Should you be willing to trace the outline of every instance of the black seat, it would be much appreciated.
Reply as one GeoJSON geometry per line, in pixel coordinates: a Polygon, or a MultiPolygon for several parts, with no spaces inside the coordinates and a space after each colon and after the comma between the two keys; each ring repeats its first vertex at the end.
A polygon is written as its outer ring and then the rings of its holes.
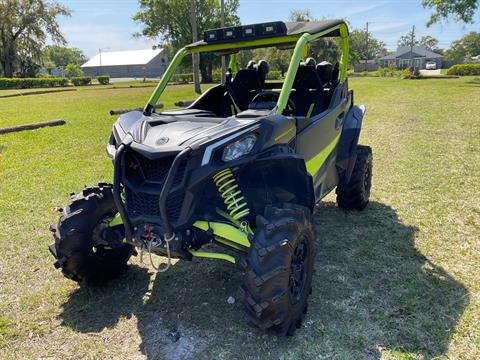
{"type": "Polygon", "coordinates": [[[248,106],[255,95],[262,91],[262,88],[269,70],[267,62],[262,60],[257,64],[253,61],[249,62],[246,69],[239,70],[233,79],[231,85],[236,104],[241,111],[248,109],[248,106]]]}
{"type": "Polygon", "coordinates": [[[333,66],[330,62],[324,61],[323,61],[316,66],[316,70],[324,88],[329,88],[331,85],[333,66]]]}
{"type": "Polygon", "coordinates": [[[323,90],[322,83],[317,73],[314,63],[309,62],[300,64],[292,87],[296,90],[292,92],[290,97],[295,104],[295,115],[309,118],[316,115],[322,111],[323,103],[323,90]]]}

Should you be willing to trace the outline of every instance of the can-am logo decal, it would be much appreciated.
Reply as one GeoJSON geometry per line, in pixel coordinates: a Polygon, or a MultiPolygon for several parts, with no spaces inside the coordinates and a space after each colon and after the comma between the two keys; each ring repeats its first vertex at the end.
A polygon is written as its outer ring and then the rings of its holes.
{"type": "Polygon", "coordinates": [[[159,138],[156,143],[158,145],[163,145],[167,143],[168,143],[169,139],[168,137],[161,137],[163,138],[159,138]]]}

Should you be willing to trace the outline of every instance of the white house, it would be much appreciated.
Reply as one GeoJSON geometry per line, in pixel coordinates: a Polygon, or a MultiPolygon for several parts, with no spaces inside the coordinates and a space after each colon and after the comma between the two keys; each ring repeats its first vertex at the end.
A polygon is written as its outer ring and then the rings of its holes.
{"type": "Polygon", "coordinates": [[[164,72],[168,64],[165,52],[161,47],[154,50],[150,49],[109,52],[101,52],[82,65],[81,67],[85,75],[89,76],[106,75],[116,78],[145,77],[156,78],[161,76],[164,72]]]}

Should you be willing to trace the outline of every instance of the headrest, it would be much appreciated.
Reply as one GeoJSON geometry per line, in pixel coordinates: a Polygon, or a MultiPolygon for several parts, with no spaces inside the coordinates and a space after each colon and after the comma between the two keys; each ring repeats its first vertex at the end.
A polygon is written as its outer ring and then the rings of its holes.
{"type": "Polygon", "coordinates": [[[321,80],[324,85],[331,81],[332,78],[333,66],[330,62],[324,61],[323,61],[316,66],[317,73],[321,80]]]}
{"type": "Polygon", "coordinates": [[[246,68],[247,69],[255,69],[255,64],[257,63],[253,60],[250,60],[247,65],[246,68]]]}
{"type": "Polygon", "coordinates": [[[310,57],[308,58],[303,62],[301,62],[301,65],[308,66],[314,66],[314,67],[316,66],[316,62],[314,58],[310,57]]]}
{"type": "Polygon", "coordinates": [[[256,68],[259,79],[262,84],[262,86],[266,79],[266,77],[269,71],[269,67],[268,63],[264,60],[260,60],[256,66],[254,67],[256,68]]]}

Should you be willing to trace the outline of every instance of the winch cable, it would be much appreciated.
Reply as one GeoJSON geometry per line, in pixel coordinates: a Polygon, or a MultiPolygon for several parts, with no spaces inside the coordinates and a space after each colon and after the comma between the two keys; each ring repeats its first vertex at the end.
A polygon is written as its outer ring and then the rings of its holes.
{"type": "Polygon", "coordinates": [[[170,244],[169,246],[170,241],[174,239],[175,237],[175,236],[174,232],[170,238],[164,237],[165,244],[167,255],[167,263],[165,267],[161,268],[160,265],[158,266],[155,265],[152,257],[152,241],[149,241],[147,246],[147,250],[149,257],[150,263],[151,265],[157,273],[162,273],[167,271],[171,265],[171,261],[170,244]]]}

